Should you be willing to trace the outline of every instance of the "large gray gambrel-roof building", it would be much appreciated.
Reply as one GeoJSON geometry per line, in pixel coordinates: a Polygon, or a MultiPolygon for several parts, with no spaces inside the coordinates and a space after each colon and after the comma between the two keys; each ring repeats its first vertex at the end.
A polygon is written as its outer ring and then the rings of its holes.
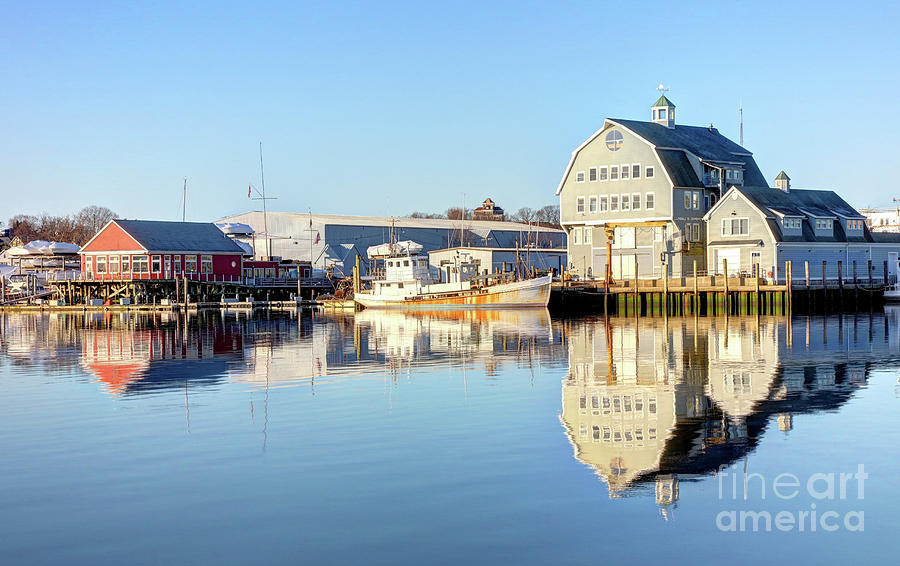
{"type": "Polygon", "coordinates": [[[811,280],[822,280],[822,263],[826,262],[826,278],[833,279],[838,276],[838,261],[842,263],[842,275],[845,281],[852,281],[854,261],[859,280],[868,280],[868,262],[872,260],[873,278],[881,280],[884,270],[884,261],[888,261],[889,278],[896,278],[900,245],[900,234],[870,232],[863,216],[835,192],[828,190],[792,189],[789,178],[782,170],[775,180],[776,188],[751,186],[733,186],[705,216],[708,233],[707,263],[711,272],[724,273],[726,263],[729,274],[740,273],[759,274],[766,278],[784,281],[787,261],[792,261],[792,279],[801,280],[806,278],[806,262],[809,262],[811,280]]]}
{"type": "Polygon", "coordinates": [[[675,106],[666,96],[661,96],[651,108],[651,121],[607,118],[600,129],[574,150],[556,192],[559,197],[562,224],[568,235],[569,271],[581,277],[603,278],[607,262],[607,232],[613,235],[611,269],[613,277],[633,277],[636,259],[640,276],[658,277],[665,273],[674,276],[691,272],[696,261],[700,270],[705,269],[704,215],[730,185],[766,185],[765,180],[750,152],[724,136],[715,127],[676,125],[675,106]]]}

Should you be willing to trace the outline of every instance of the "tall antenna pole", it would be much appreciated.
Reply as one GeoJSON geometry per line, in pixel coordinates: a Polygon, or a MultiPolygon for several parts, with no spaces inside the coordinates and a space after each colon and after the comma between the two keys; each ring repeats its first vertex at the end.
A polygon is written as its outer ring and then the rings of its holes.
{"type": "Polygon", "coordinates": [[[271,253],[269,239],[269,234],[267,224],[267,214],[266,199],[264,178],[263,157],[262,144],[260,140],[259,144],[261,177],[262,197],[264,217],[265,245],[267,260],[271,257],[271,253]]]}
{"type": "Polygon", "coordinates": [[[739,110],[740,114],[740,144],[743,148],[744,141],[743,126],[743,114],[742,101],[741,101],[739,110]]]}
{"type": "Polygon", "coordinates": [[[186,176],[184,179],[183,193],[182,202],[182,222],[185,222],[185,218],[186,198],[186,176]]]}

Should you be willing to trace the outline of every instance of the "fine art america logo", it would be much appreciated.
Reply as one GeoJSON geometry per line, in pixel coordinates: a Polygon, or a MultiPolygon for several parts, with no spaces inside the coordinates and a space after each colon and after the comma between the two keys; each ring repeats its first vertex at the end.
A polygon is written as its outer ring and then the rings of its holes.
{"type": "Polygon", "coordinates": [[[767,506],[773,502],[787,502],[783,508],[775,511],[738,509],[723,510],[716,515],[715,524],[719,530],[727,532],[770,532],[774,530],[785,532],[833,532],[841,529],[852,532],[864,532],[864,510],[852,508],[852,501],[860,502],[865,498],[864,484],[869,475],[865,472],[864,465],[859,464],[855,473],[815,473],[803,478],[791,473],[782,473],[770,478],[758,473],[718,473],[718,497],[720,501],[757,501],[767,506]],[[805,492],[805,498],[799,496],[805,492]]]}

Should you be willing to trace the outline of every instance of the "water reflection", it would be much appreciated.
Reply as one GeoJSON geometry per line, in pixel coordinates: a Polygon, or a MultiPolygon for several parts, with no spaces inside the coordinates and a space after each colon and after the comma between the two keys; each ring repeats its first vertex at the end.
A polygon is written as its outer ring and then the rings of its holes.
{"type": "Polygon", "coordinates": [[[678,481],[711,474],[750,454],[770,425],[789,433],[795,415],[839,408],[866,382],[871,368],[885,364],[897,366],[900,354],[897,314],[834,318],[770,318],[620,319],[587,321],[568,327],[569,371],[563,382],[561,420],[578,460],[590,466],[608,486],[610,497],[619,497],[653,486],[657,503],[665,508],[679,500],[678,481]]]}

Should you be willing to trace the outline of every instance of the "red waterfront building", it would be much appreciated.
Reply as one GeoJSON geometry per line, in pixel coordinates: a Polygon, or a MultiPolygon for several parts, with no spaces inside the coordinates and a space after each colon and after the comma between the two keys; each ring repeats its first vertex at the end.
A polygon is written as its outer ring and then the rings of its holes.
{"type": "Polygon", "coordinates": [[[185,278],[196,281],[240,282],[242,273],[242,257],[246,251],[227,236],[213,223],[205,223],[114,219],[106,224],[80,251],[83,277],[88,280],[102,281],[133,280],[169,280],[185,278]]]}

